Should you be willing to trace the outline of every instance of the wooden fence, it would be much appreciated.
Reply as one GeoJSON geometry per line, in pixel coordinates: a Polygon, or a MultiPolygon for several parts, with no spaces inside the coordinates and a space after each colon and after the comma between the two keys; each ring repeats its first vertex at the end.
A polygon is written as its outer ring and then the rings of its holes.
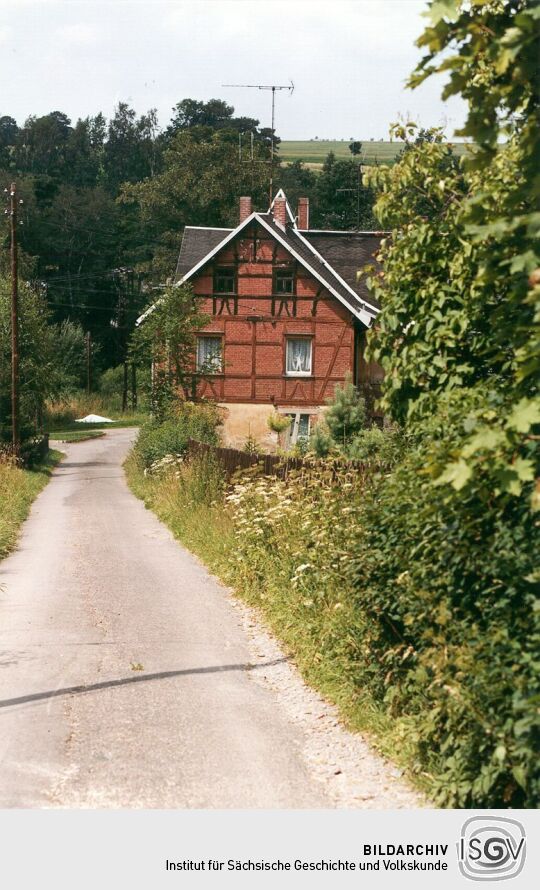
{"type": "Polygon", "coordinates": [[[344,471],[351,471],[361,476],[367,476],[373,474],[373,468],[360,461],[354,461],[336,460],[331,464],[327,461],[283,455],[270,454],[250,453],[231,448],[213,446],[192,439],[188,441],[187,457],[191,458],[199,455],[212,453],[221,464],[228,479],[239,470],[257,468],[261,474],[276,477],[286,481],[291,472],[306,471],[311,472],[319,468],[332,469],[336,477],[344,471]]]}

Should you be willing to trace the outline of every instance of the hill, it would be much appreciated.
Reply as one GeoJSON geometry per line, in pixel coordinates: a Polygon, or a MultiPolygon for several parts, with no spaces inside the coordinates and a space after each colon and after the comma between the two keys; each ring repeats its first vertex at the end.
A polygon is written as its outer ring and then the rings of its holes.
{"type": "MultiPolygon", "coordinates": [[[[279,147],[279,155],[283,161],[290,162],[301,160],[308,166],[314,169],[320,168],[329,152],[333,152],[337,158],[350,160],[353,156],[349,149],[349,140],[338,141],[326,140],[316,140],[294,141],[283,140],[279,147]]],[[[397,155],[402,148],[403,143],[386,141],[367,141],[362,143],[362,152],[357,158],[359,162],[369,165],[393,163],[397,155]]],[[[458,154],[463,154],[466,149],[465,143],[455,143],[455,149],[458,154]]]]}

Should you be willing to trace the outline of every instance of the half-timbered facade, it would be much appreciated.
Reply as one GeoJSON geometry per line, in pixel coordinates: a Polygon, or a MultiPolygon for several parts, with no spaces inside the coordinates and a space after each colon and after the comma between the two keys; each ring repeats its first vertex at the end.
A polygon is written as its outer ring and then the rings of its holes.
{"type": "Polygon", "coordinates": [[[380,369],[363,361],[365,333],[379,312],[363,281],[358,281],[358,270],[375,256],[381,235],[374,233],[312,231],[309,227],[307,198],[299,200],[298,215],[294,216],[282,191],[278,193],[267,213],[253,213],[250,198],[240,198],[240,222],[235,229],[185,227],[176,276],[178,283],[190,282],[201,301],[201,310],[212,318],[198,337],[196,364],[199,374],[197,396],[216,401],[223,409],[226,444],[241,446],[250,435],[266,449],[275,444],[275,437],[267,427],[268,414],[275,412],[291,415],[289,444],[308,434],[337,387],[350,372],[359,388],[371,388],[380,381],[380,369]]]}

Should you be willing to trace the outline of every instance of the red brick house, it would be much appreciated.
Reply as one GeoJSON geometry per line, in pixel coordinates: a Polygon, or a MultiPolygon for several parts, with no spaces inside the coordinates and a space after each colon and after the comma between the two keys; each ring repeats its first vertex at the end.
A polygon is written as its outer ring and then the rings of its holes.
{"type": "Polygon", "coordinates": [[[275,411],[293,416],[287,442],[293,443],[301,436],[307,435],[336,388],[349,371],[361,391],[381,381],[381,368],[367,364],[363,357],[366,332],[380,309],[362,281],[357,279],[357,271],[374,257],[380,244],[380,233],[367,233],[309,230],[309,200],[301,197],[295,217],[284,195],[280,190],[267,213],[253,212],[249,196],[240,198],[239,222],[235,229],[185,227],[176,273],[177,283],[190,283],[201,300],[201,308],[212,320],[199,335],[196,362],[202,376],[198,384],[198,397],[215,400],[223,409],[225,443],[240,447],[251,434],[263,448],[272,448],[277,438],[267,427],[267,417],[275,411]]]}

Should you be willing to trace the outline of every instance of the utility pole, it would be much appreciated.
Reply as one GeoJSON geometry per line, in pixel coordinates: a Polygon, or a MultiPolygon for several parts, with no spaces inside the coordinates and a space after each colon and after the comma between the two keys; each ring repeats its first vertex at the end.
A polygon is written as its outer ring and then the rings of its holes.
{"type": "MultiPolygon", "coordinates": [[[[135,295],[135,270],[121,267],[113,271],[118,289],[119,299],[118,308],[119,312],[118,321],[123,369],[122,402],[122,410],[124,414],[128,409],[129,381],[129,369],[128,354],[129,334],[136,316],[135,295]]],[[[131,362],[131,403],[134,410],[137,405],[137,377],[135,364],[131,362]]],[[[138,295],[140,295],[142,278],[139,272],[137,278],[138,295]]]]}
{"type": "Polygon", "coordinates": [[[89,395],[91,391],[91,384],[92,380],[91,367],[92,352],[91,335],[89,331],[88,331],[85,338],[86,342],[86,362],[87,376],[87,394],[89,395]]]}
{"type": "Polygon", "coordinates": [[[11,260],[11,343],[12,347],[11,384],[12,424],[12,445],[14,457],[18,458],[20,454],[20,427],[19,404],[19,330],[18,307],[18,255],[17,232],[17,203],[16,184],[12,183],[9,190],[10,207],[9,209],[11,242],[10,246],[11,260]]]}
{"type": "Polygon", "coordinates": [[[277,90],[288,90],[291,96],[295,88],[292,80],[289,85],[272,85],[232,84],[223,84],[222,87],[229,88],[250,88],[262,90],[270,90],[272,95],[271,102],[271,134],[270,157],[270,181],[269,188],[270,204],[273,198],[273,183],[274,161],[275,150],[274,145],[275,113],[275,94],[277,90]]]}

